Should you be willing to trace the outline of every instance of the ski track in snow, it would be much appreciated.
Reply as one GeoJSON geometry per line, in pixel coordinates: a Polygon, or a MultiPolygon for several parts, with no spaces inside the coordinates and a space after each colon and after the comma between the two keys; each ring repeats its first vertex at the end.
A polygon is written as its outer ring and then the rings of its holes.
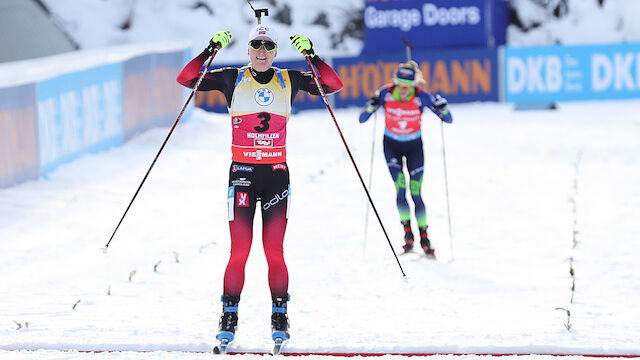
{"type": "MultiPolygon", "coordinates": [[[[640,274],[637,213],[640,205],[640,100],[562,104],[557,111],[514,112],[511,105],[493,103],[451,104],[454,124],[444,124],[454,252],[450,252],[442,158],[441,124],[431,113],[423,116],[423,138],[425,146],[425,178],[422,189],[429,217],[429,233],[440,261],[431,261],[412,255],[399,257],[407,276],[404,280],[373,212],[369,213],[367,236],[364,240],[367,199],[327,110],[294,114],[288,126],[288,163],[291,175],[292,207],[285,242],[285,255],[290,275],[290,316],[292,337],[284,352],[501,353],[640,354],[640,311],[632,304],[640,302],[640,274]],[[576,283],[573,304],[569,269],[572,264],[576,283]],[[567,313],[557,307],[571,310],[571,331],[566,331],[567,313]],[[573,247],[574,221],[578,243],[573,247]]],[[[46,179],[0,190],[0,359],[192,359],[209,358],[220,312],[222,278],[229,252],[226,194],[230,156],[230,130],[227,116],[195,110],[191,121],[179,125],[105,254],[101,252],[169,129],[151,129],[122,147],[87,156],[59,168],[46,179]],[[94,353],[56,351],[65,349],[126,351],[94,353]]],[[[382,153],[382,112],[365,124],[357,124],[358,109],[337,109],[335,114],[367,183],[373,134],[375,130],[372,197],[396,251],[400,253],[401,235],[393,188],[382,153]]],[[[261,247],[261,221],[257,213],[234,350],[267,352],[271,347],[269,322],[270,308],[266,263],[261,247]]],[[[429,358],[480,358],[476,356],[438,355],[429,358]]],[[[233,356],[250,359],[261,355],[233,356]]]]}

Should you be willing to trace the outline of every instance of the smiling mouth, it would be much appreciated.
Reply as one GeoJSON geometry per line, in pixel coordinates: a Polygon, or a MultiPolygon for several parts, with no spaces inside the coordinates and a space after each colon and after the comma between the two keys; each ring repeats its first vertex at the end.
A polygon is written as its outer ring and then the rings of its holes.
{"type": "Polygon", "coordinates": [[[266,60],[266,57],[261,57],[257,56],[256,59],[259,60],[266,60]]]}

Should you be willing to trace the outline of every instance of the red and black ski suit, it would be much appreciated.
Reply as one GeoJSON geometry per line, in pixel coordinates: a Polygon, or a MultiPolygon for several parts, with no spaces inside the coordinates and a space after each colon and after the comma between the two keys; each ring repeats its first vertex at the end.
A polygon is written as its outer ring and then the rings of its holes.
{"type": "MultiPolygon", "coordinates": [[[[232,162],[229,174],[228,204],[231,239],[231,252],[224,278],[224,294],[240,295],[244,284],[245,265],[251,248],[253,221],[256,206],[259,200],[263,219],[262,239],[269,270],[268,277],[272,297],[286,297],[288,293],[288,273],[283,254],[283,244],[291,195],[288,167],[286,163],[286,124],[291,112],[291,105],[299,90],[315,95],[320,94],[311,73],[294,70],[281,70],[273,67],[264,72],[257,72],[248,66],[240,68],[221,68],[206,73],[198,89],[202,91],[218,90],[223,93],[227,101],[233,133],[232,148],[232,162]]],[[[342,88],[342,82],[337,73],[317,56],[311,59],[318,71],[321,84],[325,93],[334,93],[342,88]]],[[[186,65],[176,80],[184,86],[192,88],[197,81],[204,63],[207,59],[207,54],[203,52],[186,65]]]]}

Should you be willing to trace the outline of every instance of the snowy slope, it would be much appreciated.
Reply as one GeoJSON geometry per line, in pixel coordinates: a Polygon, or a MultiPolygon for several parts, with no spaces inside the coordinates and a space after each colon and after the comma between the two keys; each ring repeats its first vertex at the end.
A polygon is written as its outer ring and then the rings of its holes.
{"type": "MultiPolygon", "coordinates": [[[[94,0],[43,0],[63,28],[86,50],[116,45],[171,41],[187,41],[193,44],[194,51],[200,52],[217,30],[230,30],[233,42],[217,58],[224,62],[246,61],[246,41],[250,28],[256,24],[252,11],[246,1],[182,0],[166,1],[94,0]]],[[[575,44],[624,42],[640,42],[640,23],[635,20],[640,11],[640,3],[636,0],[604,0],[601,7],[598,0],[512,0],[511,5],[517,18],[507,31],[507,44],[516,46],[527,45],[575,44]]],[[[273,25],[279,30],[281,40],[278,55],[281,60],[299,59],[299,55],[284,41],[292,34],[303,33],[311,38],[318,53],[325,56],[357,56],[362,48],[362,11],[365,6],[364,0],[327,0],[321,1],[257,0],[251,2],[255,8],[268,8],[271,15],[263,20],[273,25]]]]}
{"type": "MultiPolygon", "coordinates": [[[[246,1],[180,0],[169,1],[87,0],[80,2],[72,0],[43,0],[65,29],[85,49],[90,49],[125,44],[174,41],[187,41],[193,43],[194,51],[201,52],[216,31],[229,30],[232,36],[232,43],[216,58],[223,62],[243,61],[247,59],[247,42],[250,29],[256,25],[255,15],[246,1]],[[122,30],[124,23],[130,26],[122,30]]],[[[353,22],[360,18],[364,4],[363,0],[292,1],[286,0],[272,1],[258,0],[250,2],[254,8],[269,8],[269,16],[264,18],[262,22],[274,25],[280,34],[278,57],[282,59],[299,59],[300,55],[288,43],[289,36],[300,33],[309,36],[318,52],[326,56],[357,56],[362,48],[361,32],[352,30],[353,22]]]]}
{"type": "MultiPolygon", "coordinates": [[[[508,104],[466,104],[453,107],[455,123],[444,127],[452,217],[454,259],[451,263],[444,190],[440,125],[434,116],[425,116],[426,177],[423,189],[430,220],[430,232],[441,261],[433,262],[411,255],[399,257],[408,277],[404,279],[373,215],[369,218],[368,239],[364,239],[365,196],[326,110],[297,114],[289,124],[289,163],[292,179],[293,206],[284,246],[290,274],[292,339],[286,349],[293,352],[548,353],[640,354],[640,312],[632,305],[640,300],[640,276],[637,212],[640,208],[640,135],[639,101],[563,105],[556,112],[514,112],[508,104]],[[576,283],[573,304],[569,268],[573,266],[576,283]],[[567,314],[556,307],[570,310],[571,331],[566,331],[567,314]],[[573,230],[578,230],[577,247],[573,248],[573,230]]],[[[17,349],[142,350],[209,351],[212,345],[220,309],[219,299],[229,246],[225,196],[229,161],[229,132],[225,116],[195,112],[195,120],[178,128],[105,255],[101,251],[168,129],[151,130],[119,149],[88,156],[60,168],[49,178],[0,191],[0,297],[0,359],[124,359],[206,358],[207,354],[149,353],[76,353],[4,351],[17,349]]],[[[256,234],[241,303],[237,350],[268,350],[270,302],[259,232],[260,216],[256,216],[256,234]]],[[[392,185],[381,153],[382,117],[378,114],[372,195],[397,252],[401,236],[392,185]]],[[[335,112],[364,175],[368,177],[373,123],[358,125],[356,108],[335,112]]]]}
{"type": "Polygon", "coordinates": [[[516,13],[520,26],[514,23],[508,28],[507,37],[509,45],[516,46],[535,45],[574,44],[589,44],[631,42],[640,42],[640,24],[635,20],[640,12],[640,2],[634,0],[511,0],[511,5],[516,13]]]}

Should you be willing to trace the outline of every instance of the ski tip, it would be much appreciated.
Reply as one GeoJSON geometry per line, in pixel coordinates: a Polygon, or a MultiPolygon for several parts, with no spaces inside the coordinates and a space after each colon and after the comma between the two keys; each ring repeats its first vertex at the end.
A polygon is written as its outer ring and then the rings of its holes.
{"type": "MultiPolygon", "coordinates": [[[[226,336],[228,336],[229,335],[224,332],[220,332],[222,333],[218,334],[217,338],[220,342],[218,345],[214,346],[213,351],[214,354],[226,354],[230,343],[233,339],[226,336]]],[[[231,336],[233,335],[231,332],[231,336]]]]}
{"type": "Polygon", "coordinates": [[[271,355],[277,355],[281,354],[282,348],[284,344],[284,343],[287,339],[286,334],[285,334],[281,332],[274,332],[273,341],[274,339],[274,346],[272,350],[271,355]],[[278,333],[277,337],[276,333],[278,333]]]}
{"type": "Polygon", "coordinates": [[[279,355],[281,354],[282,346],[282,342],[278,343],[276,342],[272,350],[271,355],[279,355]]]}
{"type": "Polygon", "coordinates": [[[213,351],[214,354],[218,355],[222,354],[226,354],[228,349],[228,343],[225,343],[221,342],[221,344],[214,346],[213,351]]]}

